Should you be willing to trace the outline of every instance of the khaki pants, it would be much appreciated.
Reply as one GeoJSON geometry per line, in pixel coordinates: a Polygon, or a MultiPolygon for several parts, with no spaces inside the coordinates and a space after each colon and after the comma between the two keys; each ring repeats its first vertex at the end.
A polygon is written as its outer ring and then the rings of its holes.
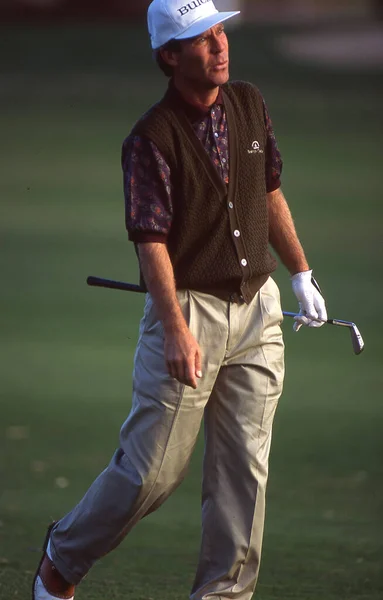
{"type": "Polygon", "coordinates": [[[185,475],[203,418],[205,422],[205,451],[203,475],[202,540],[198,568],[191,596],[192,600],[232,598],[246,600],[251,598],[258,574],[263,534],[266,483],[273,417],[282,388],[284,372],[282,336],[280,326],[282,318],[278,288],[270,277],[250,305],[230,303],[202,293],[190,291],[179,291],[179,300],[191,330],[201,346],[203,378],[199,382],[197,391],[182,385],[167,374],[163,354],[163,330],[150,296],[147,295],[134,364],[133,404],[131,412],[121,429],[120,446],[106,470],[97,478],[77,507],[60,521],[52,534],[51,553],[56,567],[69,582],[78,584],[96,560],[117,546],[139,520],[160,506],[180,483],[185,475]]]}

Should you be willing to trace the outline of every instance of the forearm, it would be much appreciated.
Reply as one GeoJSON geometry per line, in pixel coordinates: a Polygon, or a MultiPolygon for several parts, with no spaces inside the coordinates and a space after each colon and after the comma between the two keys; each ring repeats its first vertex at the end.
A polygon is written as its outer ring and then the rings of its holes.
{"type": "Polygon", "coordinates": [[[140,261],[140,265],[147,288],[152,297],[158,313],[158,315],[163,324],[165,332],[170,333],[176,329],[183,329],[187,326],[180,307],[177,296],[173,268],[169,256],[166,245],[162,243],[140,243],[138,246],[138,252],[140,261]]]}
{"type": "Polygon", "coordinates": [[[309,266],[302,246],[298,238],[290,210],[280,187],[279,189],[267,194],[269,222],[269,240],[272,246],[275,250],[283,263],[292,275],[300,272],[309,270],[309,266]]]}

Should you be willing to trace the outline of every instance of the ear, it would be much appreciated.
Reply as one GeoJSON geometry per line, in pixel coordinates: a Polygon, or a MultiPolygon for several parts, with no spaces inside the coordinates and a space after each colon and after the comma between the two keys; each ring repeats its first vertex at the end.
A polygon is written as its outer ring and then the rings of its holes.
{"type": "Polygon", "coordinates": [[[172,67],[177,67],[179,63],[179,52],[171,51],[173,50],[163,49],[163,48],[159,50],[162,60],[167,64],[172,67]]]}

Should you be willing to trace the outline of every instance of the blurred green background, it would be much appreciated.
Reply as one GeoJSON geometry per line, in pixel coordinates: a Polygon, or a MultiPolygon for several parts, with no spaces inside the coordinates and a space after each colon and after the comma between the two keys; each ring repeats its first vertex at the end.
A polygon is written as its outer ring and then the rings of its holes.
{"type": "MultiPolygon", "coordinates": [[[[102,26],[71,25],[50,27],[10,26],[0,29],[0,157],[1,388],[0,467],[0,598],[27,598],[47,523],[70,509],[109,460],[118,443],[119,428],[130,408],[132,361],[143,302],[142,296],[87,288],[85,278],[90,274],[136,282],[138,277],[134,251],[125,231],[120,156],[121,144],[137,117],[162,95],[166,82],[151,60],[145,30],[127,24],[102,26]]],[[[300,33],[298,26],[243,26],[231,33],[231,76],[256,82],[266,98],[284,160],[283,186],[310,262],[325,293],[330,317],[356,321],[366,341],[365,353],[355,358],[348,331],[330,326],[293,334],[290,321],[284,322],[287,367],[286,386],[275,421],[263,561],[256,596],[259,600],[295,599],[304,600],[377,600],[383,598],[382,337],[382,202],[380,176],[382,137],[382,71],[377,67],[328,67],[290,60],[279,44],[282,38],[300,33]]],[[[80,587],[76,599],[176,600],[186,598],[192,582],[199,548],[202,438],[185,482],[164,507],[141,523],[119,549],[98,563],[80,587]]],[[[276,274],[285,310],[296,310],[287,272],[280,266],[276,274]]],[[[316,32],[313,24],[304,33],[316,32]]]]}

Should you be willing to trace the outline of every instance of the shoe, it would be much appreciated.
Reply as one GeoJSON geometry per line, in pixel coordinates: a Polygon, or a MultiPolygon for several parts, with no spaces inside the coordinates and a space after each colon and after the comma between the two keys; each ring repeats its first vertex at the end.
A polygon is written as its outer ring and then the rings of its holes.
{"type": "Polygon", "coordinates": [[[74,600],[75,586],[67,582],[62,576],[56,568],[46,552],[50,537],[51,532],[56,523],[54,521],[48,528],[42,551],[42,556],[34,577],[32,587],[32,600],[74,600]]]}

